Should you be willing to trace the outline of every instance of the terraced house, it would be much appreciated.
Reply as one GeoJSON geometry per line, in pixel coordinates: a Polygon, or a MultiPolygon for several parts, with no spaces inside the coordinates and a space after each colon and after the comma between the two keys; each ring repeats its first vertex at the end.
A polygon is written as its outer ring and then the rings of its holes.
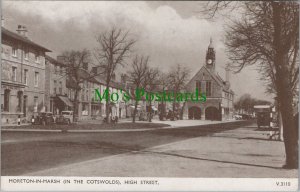
{"type": "Polygon", "coordinates": [[[12,123],[16,122],[19,116],[24,121],[29,121],[37,112],[45,110],[44,94],[45,92],[45,53],[51,51],[46,48],[32,41],[27,35],[27,31],[26,26],[18,25],[16,32],[11,31],[2,26],[2,56],[1,85],[1,119],[2,123],[12,123]]]}

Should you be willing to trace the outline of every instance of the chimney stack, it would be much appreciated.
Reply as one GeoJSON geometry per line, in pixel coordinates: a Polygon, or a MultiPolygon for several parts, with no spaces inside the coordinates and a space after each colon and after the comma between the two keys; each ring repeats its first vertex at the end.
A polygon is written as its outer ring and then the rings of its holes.
{"type": "Polygon", "coordinates": [[[18,25],[18,29],[15,31],[19,32],[17,33],[27,38],[27,31],[28,33],[26,26],[24,25],[18,25]]]}

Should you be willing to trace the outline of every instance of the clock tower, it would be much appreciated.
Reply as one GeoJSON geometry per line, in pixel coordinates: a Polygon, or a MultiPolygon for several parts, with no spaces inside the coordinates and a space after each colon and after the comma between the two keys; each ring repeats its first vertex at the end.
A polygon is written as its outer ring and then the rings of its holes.
{"type": "Polygon", "coordinates": [[[213,45],[212,38],[210,38],[210,43],[208,47],[208,49],[206,53],[206,62],[205,64],[206,68],[210,70],[210,72],[215,73],[215,51],[213,45]]]}

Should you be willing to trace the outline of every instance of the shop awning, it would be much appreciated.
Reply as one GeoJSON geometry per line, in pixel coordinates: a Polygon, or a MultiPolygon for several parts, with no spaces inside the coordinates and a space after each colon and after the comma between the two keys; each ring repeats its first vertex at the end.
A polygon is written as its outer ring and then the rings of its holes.
{"type": "Polygon", "coordinates": [[[59,99],[64,102],[67,106],[72,107],[73,107],[73,103],[70,101],[68,97],[62,96],[58,96],[59,99]]]}

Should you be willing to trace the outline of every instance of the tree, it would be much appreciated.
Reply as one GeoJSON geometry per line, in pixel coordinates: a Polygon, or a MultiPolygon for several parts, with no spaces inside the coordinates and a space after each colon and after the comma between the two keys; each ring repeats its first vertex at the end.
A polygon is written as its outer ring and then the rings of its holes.
{"type": "Polygon", "coordinates": [[[159,70],[156,68],[148,68],[146,75],[146,77],[144,83],[145,92],[147,92],[149,98],[148,97],[149,107],[149,117],[148,119],[150,123],[152,119],[152,93],[156,90],[158,89],[158,78],[159,70]]]}
{"type": "MultiPolygon", "coordinates": [[[[226,46],[228,49],[228,55],[232,62],[230,66],[238,72],[242,70],[245,66],[253,65],[257,65],[261,73],[261,79],[268,83],[266,85],[268,91],[276,94],[278,99],[279,109],[282,115],[283,132],[286,156],[286,161],[285,168],[298,168],[298,127],[295,125],[293,115],[293,98],[298,95],[294,93],[298,85],[299,63],[299,6],[297,2],[293,1],[261,1],[259,2],[244,2],[239,4],[242,5],[243,16],[238,20],[233,21],[226,33],[226,46]]],[[[217,9],[221,8],[217,6],[217,9]]]]}
{"type": "MultiPolygon", "coordinates": [[[[184,89],[189,77],[190,72],[188,68],[184,67],[183,67],[179,64],[178,64],[169,72],[168,77],[169,84],[168,89],[168,90],[173,92],[174,94],[173,111],[175,111],[176,105],[176,99],[178,92],[179,92],[184,89]]],[[[182,119],[183,108],[184,106],[181,109],[180,113],[181,117],[180,118],[182,119]]]]}
{"type": "Polygon", "coordinates": [[[66,75],[68,80],[72,85],[72,87],[74,91],[73,110],[74,110],[73,114],[73,118],[74,120],[77,114],[78,116],[78,107],[79,103],[78,99],[79,91],[80,93],[82,82],[83,84],[85,80],[89,80],[92,78],[86,70],[84,65],[89,62],[90,56],[90,54],[88,50],[84,49],[85,50],[75,51],[76,50],[67,51],[63,52],[62,55],[63,61],[61,61],[65,64],[66,70],[66,75]]]}
{"type": "Polygon", "coordinates": [[[141,86],[144,84],[147,74],[149,66],[148,65],[149,57],[141,56],[135,56],[135,57],[132,61],[131,66],[131,70],[128,72],[129,76],[129,82],[133,84],[133,88],[130,93],[131,98],[134,98],[135,102],[134,107],[133,117],[132,122],[135,123],[135,121],[137,110],[138,103],[140,99],[136,94],[138,94],[134,91],[143,87],[141,86]]]}
{"type": "MultiPolygon", "coordinates": [[[[167,74],[164,74],[166,73],[160,71],[158,75],[158,84],[159,90],[165,91],[168,87],[169,81],[168,83],[168,78],[167,74]]],[[[160,110],[159,119],[162,120],[163,120],[163,118],[166,114],[166,104],[165,106],[164,101],[162,98],[159,109],[160,110]]]]}
{"type": "MultiPolygon", "coordinates": [[[[127,64],[125,62],[135,42],[135,40],[129,38],[129,31],[125,31],[121,29],[112,28],[111,30],[101,34],[96,38],[98,45],[94,51],[94,55],[96,59],[97,63],[96,67],[101,69],[105,75],[106,87],[109,91],[109,88],[112,78],[115,74],[116,70],[119,66],[123,66],[127,64]]],[[[106,114],[107,122],[110,123],[109,113],[110,115],[110,101],[111,100],[107,99],[106,104],[106,114]]],[[[110,98],[109,95],[111,93],[108,93],[108,98],[110,98]]]]}
{"type": "Polygon", "coordinates": [[[237,100],[234,104],[235,109],[239,111],[239,113],[241,109],[242,111],[243,112],[252,113],[254,109],[254,105],[271,105],[271,102],[263,100],[261,100],[251,97],[251,95],[247,93],[245,94],[244,94],[240,97],[237,100]]]}

